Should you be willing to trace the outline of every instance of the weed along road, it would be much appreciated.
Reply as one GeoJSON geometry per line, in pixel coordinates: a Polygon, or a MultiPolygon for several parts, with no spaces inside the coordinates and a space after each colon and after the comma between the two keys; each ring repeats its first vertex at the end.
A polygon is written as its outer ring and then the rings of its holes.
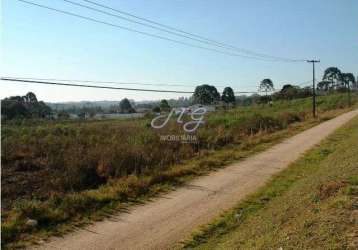
{"type": "Polygon", "coordinates": [[[264,184],[273,174],[277,173],[299,158],[304,152],[311,148],[339,127],[357,115],[358,110],[354,110],[307,130],[284,141],[263,152],[205,176],[194,180],[187,185],[145,204],[132,207],[128,213],[122,213],[107,220],[101,221],[60,238],[52,238],[46,243],[36,249],[165,249],[172,248],[191,233],[191,231],[201,225],[209,222],[224,210],[230,208],[247,195],[251,193],[264,184]]]}

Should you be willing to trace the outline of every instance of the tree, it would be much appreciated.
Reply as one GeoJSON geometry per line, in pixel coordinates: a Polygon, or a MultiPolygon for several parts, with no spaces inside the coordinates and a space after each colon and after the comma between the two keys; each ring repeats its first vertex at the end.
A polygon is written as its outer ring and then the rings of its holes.
{"type": "Polygon", "coordinates": [[[349,88],[352,86],[354,86],[356,82],[354,75],[351,73],[342,73],[342,80],[345,86],[349,88]]]}
{"type": "Polygon", "coordinates": [[[347,89],[348,91],[348,105],[351,106],[351,86],[355,85],[355,78],[353,74],[351,73],[342,73],[342,80],[344,85],[347,89]]]}
{"type": "Polygon", "coordinates": [[[156,113],[160,113],[161,110],[159,106],[156,106],[151,110],[156,113]]]}
{"type": "Polygon", "coordinates": [[[299,87],[289,84],[287,84],[283,86],[280,92],[280,96],[285,99],[293,99],[299,97],[299,93],[300,91],[299,87]]]}
{"type": "Polygon", "coordinates": [[[263,79],[260,83],[259,87],[259,91],[264,91],[267,97],[267,92],[272,91],[274,90],[274,86],[272,80],[270,79],[263,79]]]}
{"type": "Polygon", "coordinates": [[[30,114],[24,104],[21,96],[12,96],[14,97],[6,98],[1,101],[1,113],[3,118],[9,120],[17,118],[24,119],[22,118],[27,118],[31,115],[30,114]]]}
{"type": "Polygon", "coordinates": [[[32,92],[28,92],[24,97],[23,95],[24,102],[27,103],[37,103],[38,101],[36,95],[32,92]]]}
{"type": "Polygon", "coordinates": [[[328,91],[330,88],[331,82],[326,80],[324,80],[320,81],[317,85],[317,89],[319,90],[328,91]]]}
{"type": "Polygon", "coordinates": [[[163,101],[162,99],[159,106],[162,111],[166,111],[170,110],[170,106],[167,100],[163,99],[163,101]]]}
{"type": "Polygon", "coordinates": [[[300,92],[299,96],[300,98],[304,98],[312,96],[313,92],[312,94],[312,88],[308,86],[300,89],[299,87],[299,94],[300,92]]]}
{"type": "Polygon", "coordinates": [[[34,113],[36,117],[41,118],[46,118],[50,116],[52,112],[51,108],[48,106],[42,101],[40,101],[33,108],[34,109],[33,112],[34,113]]]}
{"type": "Polygon", "coordinates": [[[5,119],[14,119],[35,118],[45,118],[50,116],[52,112],[51,108],[41,101],[39,102],[35,94],[30,92],[23,96],[13,96],[2,100],[1,110],[2,114],[5,119]]]}
{"type": "Polygon", "coordinates": [[[336,67],[328,67],[324,72],[323,79],[321,80],[329,81],[331,84],[330,88],[333,89],[338,86],[342,85],[342,72],[336,67]]]}
{"type": "Polygon", "coordinates": [[[233,89],[230,87],[225,87],[222,94],[221,99],[224,102],[228,104],[230,103],[235,104],[235,97],[233,89]]]}
{"type": "Polygon", "coordinates": [[[119,105],[120,111],[122,113],[134,113],[135,111],[131,104],[127,98],[125,98],[122,100],[121,101],[119,105]]]}
{"type": "Polygon", "coordinates": [[[197,103],[205,105],[209,105],[214,103],[220,100],[220,95],[216,88],[213,86],[204,84],[204,85],[197,86],[193,95],[194,104],[195,103],[197,103]]]}

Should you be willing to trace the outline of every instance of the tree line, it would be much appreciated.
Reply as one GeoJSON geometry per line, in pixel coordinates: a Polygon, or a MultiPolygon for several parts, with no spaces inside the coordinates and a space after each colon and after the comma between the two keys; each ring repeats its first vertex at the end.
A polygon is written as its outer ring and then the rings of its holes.
{"type": "Polygon", "coordinates": [[[32,91],[23,96],[14,96],[7,98],[3,99],[1,103],[1,111],[2,119],[6,120],[15,119],[20,118],[18,119],[35,118],[49,118],[52,113],[52,109],[42,101],[38,101],[36,95],[32,91]]]}
{"type": "Polygon", "coordinates": [[[358,89],[358,81],[355,77],[353,73],[345,73],[336,67],[328,67],[324,72],[324,74],[322,80],[317,85],[317,89],[326,91],[333,90],[355,89],[354,90],[358,89]]]}
{"type": "MultiPolygon", "coordinates": [[[[151,110],[154,112],[167,112],[173,107],[179,107],[188,106],[193,104],[210,105],[214,105],[221,104],[226,106],[245,105],[250,105],[256,103],[268,103],[272,101],[281,99],[288,100],[312,96],[312,87],[302,87],[291,84],[284,84],[281,90],[275,92],[274,82],[270,79],[266,78],[259,83],[258,90],[265,95],[254,94],[250,96],[243,95],[239,96],[235,96],[233,89],[230,87],[225,87],[221,95],[215,86],[205,84],[197,86],[193,94],[190,98],[181,97],[178,99],[163,100],[149,103],[136,104],[132,101],[126,98],[122,99],[118,105],[112,105],[106,110],[100,106],[82,107],[80,108],[72,107],[66,110],[53,110],[42,101],[38,101],[36,95],[30,92],[23,96],[15,96],[3,99],[1,107],[1,112],[3,119],[50,118],[54,112],[59,118],[68,119],[72,113],[80,117],[93,117],[95,114],[108,112],[111,113],[135,113],[137,109],[142,109],[151,110]]],[[[319,81],[316,87],[318,91],[343,91],[358,90],[358,82],[353,73],[345,73],[336,67],[330,67],[325,70],[321,81],[319,81]]]]}

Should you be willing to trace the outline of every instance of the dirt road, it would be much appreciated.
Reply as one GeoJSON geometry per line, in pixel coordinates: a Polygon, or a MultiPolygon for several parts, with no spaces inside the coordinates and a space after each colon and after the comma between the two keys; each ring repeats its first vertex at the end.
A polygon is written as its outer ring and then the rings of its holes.
{"type": "Polygon", "coordinates": [[[169,249],[182,239],[190,234],[193,229],[202,224],[207,223],[224,210],[233,206],[245,196],[265,184],[269,177],[285,168],[307,150],[319,142],[336,129],[358,114],[358,109],[335,118],[303,132],[263,152],[238,163],[229,166],[211,174],[194,180],[187,185],[144,205],[134,207],[127,213],[120,214],[111,219],[96,223],[86,228],[60,238],[53,238],[42,246],[38,249],[151,249],[169,249]]]}

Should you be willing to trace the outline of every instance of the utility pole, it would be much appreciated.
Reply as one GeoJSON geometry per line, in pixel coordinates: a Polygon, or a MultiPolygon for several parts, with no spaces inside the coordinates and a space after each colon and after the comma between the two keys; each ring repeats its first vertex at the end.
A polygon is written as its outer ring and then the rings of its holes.
{"type": "Polygon", "coordinates": [[[307,60],[308,63],[312,63],[313,69],[313,82],[312,99],[312,109],[313,117],[316,118],[316,95],[315,78],[315,63],[319,63],[321,61],[319,60],[307,60]]]}

